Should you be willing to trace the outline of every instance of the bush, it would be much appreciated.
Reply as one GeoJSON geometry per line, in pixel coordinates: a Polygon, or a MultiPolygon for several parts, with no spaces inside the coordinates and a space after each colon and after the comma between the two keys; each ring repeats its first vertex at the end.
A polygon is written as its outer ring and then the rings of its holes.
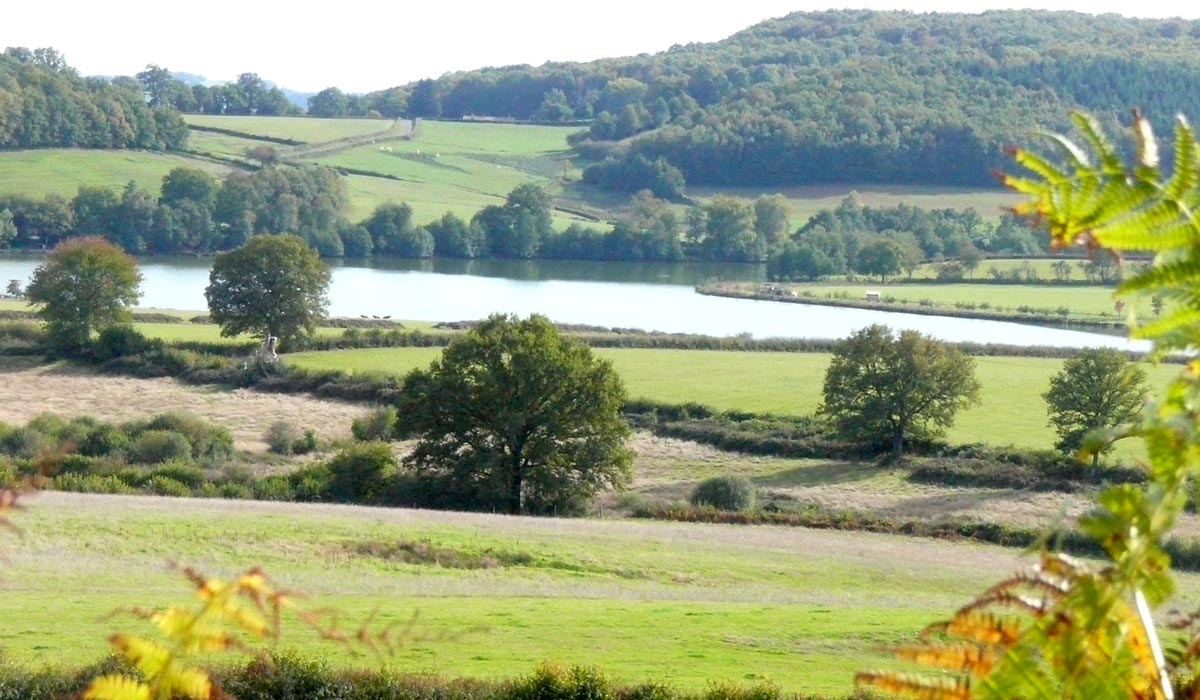
{"type": "Polygon", "coordinates": [[[559,665],[543,663],[534,673],[515,682],[510,695],[511,700],[609,700],[614,697],[610,681],[596,668],[574,667],[567,669],[559,665]]]}
{"type": "Polygon", "coordinates": [[[232,436],[226,428],[212,424],[197,415],[185,412],[172,412],[154,416],[147,425],[148,430],[174,431],[186,437],[191,446],[191,454],[194,459],[206,465],[213,466],[227,461],[233,455],[234,449],[232,436]]]}
{"type": "Polygon", "coordinates": [[[173,460],[156,469],[152,473],[153,477],[164,477],[184,484],[190,489],[196,489],[207,481],[203,470],[186,461],[177,461],[173,460]]]}
{"type": "Polygon", "coordinates": [[[93,456],[119,455],[128,452],[132,446],[132,441],[127,433],[117,426],[109,424],[102,424],[95,427],[84,439],[80,444],[79,451],[82,455],[93,456]]]}
{"type": "Polygon", "coordinates": [[[331,475],[328,493],[330,498],[335,501],[357,503],[368,503],[373,501],[385,492],[387,479],[395,474],[397,463],[389,445],[383,442],[357,443],[335,456],[327,465],[331,475]]]}
{"type": "Polygon", "coordinates": [[[305,502],[315,502],[327,500],[329,496],[329,491],[333,476],[329,468],[323,465],[316,465],[293,472],[288,477],[294,496],[295,500],[305,502]]]}
{"type": "Polygon", "coordinates": [[[258,500],[273,501],[294,501],[294,493],[287,477],[280,475],[272,475],[256,481],[252,486],[253,497],[258,500]]]}
{"type": "Polygon", "coordinates": [[[248,500],[253,498],[254,494],[250,487],[243,484],[226,482],[227,483],[220,484],[217,490],[218,495],[222,498],[238,500],[248,500]]]}
{"type": "Polygon", "coordinates": [[[125,325],[116,325],[107,327],[100,331],[98,338],[93,343],[92,353],[95,359],[101,362],[117,358],[137,355],[145,351],[149,344],[147,338],[133,327],[125,325]]]}
{"type": "Polygon", "coordinates": [[[395,428],[397,420],[397,409],[392,406],[381,406],[375,408],[366,415],[353,419],[351,426],[351,431],[355,439],[361,441],[387,441],[395,438],[395,428]]]}
{"type": "Polygon", "coordinates": [[[720,510],[735,511],[750,510],[755,504],[755,488],[747,477],[726,475],[715,477],[702,481],[694,488],[690,497],[691,504],[695,506],[709,506],[720,510]]]}
{"type": "Polygon", "coordinates": [[[143,488],[149,493],[154,495],[180,497],[191,497],[192,491],[188,485],[174,479],[165,476],[154,474],[147,482],[143,488]]]}
{"type": "Polygon", "coordinates": [[[292,454],[294,446],[299,438],[298,430],[295,425],[287,421],[280,420],[272,423],[268,428],[263,439],[267,443],[269,451],[276,454],[287,455],[292,454]]]}
{"type": "Polygon", "coordinates": [[[318,439],[314,430],[310,429],[306,429],[303,436],[294,442],[292,446],[293,452],[298,455],[307,454],[316,450],[318,446],[318,439]]]}
{"type": "Polygon", "coordinates": [[[47,436],[35,429],[24,427],[10,431],[0,439],[0,450],[5,454],[19,458],[31,458],[36,456],[51,447],[51,441],[47,436]]]}
{"type": "Polygon", "coordinates": [[[146,464],[159,464],[173,460],[190,460],[194,449],[185,435],[169,430],[145,430],[138,435],[131,448],[131,459],[135,462],[146,464]]]}
{"type": "Polygon", "coordinates": [[[116,494],[129,494],[136,493],[136,489],[114,475],[102,476],[94,474],[65,473],[58,476],[51,480],[50,487],[55,490],[83,493],[116,494]]]}

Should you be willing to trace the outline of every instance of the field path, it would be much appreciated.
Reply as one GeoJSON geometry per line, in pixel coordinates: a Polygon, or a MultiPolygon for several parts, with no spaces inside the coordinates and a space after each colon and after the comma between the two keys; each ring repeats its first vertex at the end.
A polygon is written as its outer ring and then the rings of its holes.
{"type": "Polygon", "coordinates": [[[311,428],[323,439],[349,438],[350,421],[368,411],[364,405],[301,396],[257,392],[245,389],[230,390],[224,387],[187,385],[172,379],[147,379],[102,375],[68,365],[35,365],[28,362],[5,359],[0,362],[0,381],[5,386],[6,400],[0,404],[0,421],[21,425],[44,411],[69,416],[90,415],[105,421],[127,421],[169,411],[188,411],[230,429],[238,448],[256,451],[267,449],[262,438],[268,426],[275,421],[288,421],[302,429],[311,428]]]}

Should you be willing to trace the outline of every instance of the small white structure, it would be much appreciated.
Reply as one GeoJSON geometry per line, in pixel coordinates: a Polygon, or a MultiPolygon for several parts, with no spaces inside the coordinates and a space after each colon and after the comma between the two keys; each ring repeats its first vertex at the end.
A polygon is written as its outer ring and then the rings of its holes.
{"type": "Polygon", "coordinates": [[[877,302],[881,301],[881,294],[879,291],[869,290],[865,293],[866,301],[877,302]]]}

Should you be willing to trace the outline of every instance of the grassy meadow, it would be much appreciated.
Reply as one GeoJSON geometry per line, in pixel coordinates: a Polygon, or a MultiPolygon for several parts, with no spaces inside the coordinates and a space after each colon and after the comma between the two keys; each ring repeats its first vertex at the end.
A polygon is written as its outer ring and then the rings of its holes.
{"type": "MultiPolygon", "coordinates": [[[[991,311],[1015,311],[1023,306],[1051,314],[1062,308],[1069,310],[1069,318],[1075,318],[1113,322],[1124,321],[1127,310],[1117,311],[1113,287],[1100,285],[1076,286],[1041,284],[925,284],[915,283],[893,284],[860,284],[805,284],[788,286],[801,294],[808,294],[817,298],[839,298],[864,301],[866,290],[880,291],[882,295],[910,304],[923,304],[952,309],[958,304],[989,305],[991,311]]],[[[1152,307],[1148,299],[1127,299],[1125,303],[1136,303],[1139,317],[1145,318],[1152,317],[1152,307]]]]}
{"type": "MultiPolygon", "coordinates": [[[[77,495],[46,492],[37,496],[18,518],[26,536],[6,542],[7,566],[0,584],[0,612],[8,622],[0,631],[7,659],[17,662],[82,664],[103,656],[106,636],[115,630],[145,631],[145,624],[112,610],[187,601],[191,597],[182,575],[165,565],[170,560],[192,565],[211,575],[229,576],[253,566],[264,566],[282,588],[303,590],[311,607],[336,606],[351,630],[377,609],[379,626],[417,617],[420,631],[437,639],[407,645],[389,664],[405,671],[500,678],[527,673],[542,660],[598,666],[622,681],[657,680],[700,691],[711,681],[772,679],[786,690],[849,695],[853,671],[884,663],[877,647],[904,641],[1019,565],[1015,550],[869,534],[607,520],[561,520],[350,507],[77,495]],[[440,552],[441,559],[405,562],[389,554],[401,542],[422,543],[440,552]],[[51,590],[56,604],[44,604],[51,590]]],[[[317,642],[300,624],[288,627],[283,647],[336,662],[372,666],[372,658],[349,658],[341,648],[317,642]]]]}
{"type": "MultiPolygon", "coordinates": [[[[387,131],[393,123],[391,119],[326,119],[310,117],[248,116],[235,116],[189,114],[183,116],[188,125],[224,129],[250,135],[292,140],[308,144],[313,144],[387,131]]],[[[192,139],[197,134],[193,130],[192,139]]]]}
{"type": "Polygon", "coordinates": [[[219,176],[228,171],[225,166],[181,155],[141,151],[115,150],[42,149],[34,150],[0,152],[0,194],[19,194],[40,199],[52,193],[71,199],[82,186],[98,186],[119,190],[132,180],[147,191],[158,193],[163,177],[174,168],[183,167],[198,168],[219,176]]]}
{"type": "MultiPolygon", "coordinates": [[[[671,403],[697,402],[722,410],[738,410],[786,415],[811,414],[819,406],[824,375],[831,356],[824,353],[776,353],[687,350],[601,349],[594,352],[613,363],[631,397],[671,403]]],[[[975,357],[977,376],[982,387],[980,404],[960,413],[948,436],[952,442],[1012,445],[1024,448],[1049,448],[1054,442],[1054,431],[1047,425],[1046,410],[1041,394],[1048,390],[1050,377],[1060,370],[1063,360],[1043,358],[975,357]]],[[[300,367],[372,373],[402,373],[425,366],[441,352],[435,348],[384,348],[289,354],[286,361],[300,367]]],[[[1177,365],[1147,366],[1150,387],[1160,387],[1178,372],[1177,365]]]]}

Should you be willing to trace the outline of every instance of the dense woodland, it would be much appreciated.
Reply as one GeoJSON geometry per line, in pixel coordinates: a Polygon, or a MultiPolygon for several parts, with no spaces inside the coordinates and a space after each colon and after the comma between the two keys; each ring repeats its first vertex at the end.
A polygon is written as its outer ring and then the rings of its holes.
{"type": "Polygon", "coordinates": [[[148,104],[144,97],[141,83],[134,79],[107,80],[81,77],[65,61],[62,55],[52,49],[9,48],[0,55],[0,149],[60,147],[177,150],[186,146],[188,127],[175,109],[148,104]]]}
{"type": "MultiPolygon", "coordinates": [[[[1135,106],[1154,116],[1161,134],[1175,113],[1200,114],[1200,22],[1136,19],[1057,12],[1009,11],[969,15],[858,11],[798,13],[762,23],[718,43],[677,46],[658,54],[596,61],[493,68],[451,74],[355,98],[326,90],[314,104],[321,116],[368,114],[458,118],[479,115],[543,121],[595,120],[577,146],[598,161],[608,156],[649,178],[646,165],[632,166],[636,157],[677,168],[691,185],[772,185],[841,182],[982,184],[1002,161],[1002,146],[1020,141],[1018,130],[1034,125],[1063,130],[1070,109],[1085,108],[1111,127],[1135,106]]],[[[621,187],[624,180],[595,172],[594,182],[621,187]]],[[[657,190],[648,179],[631,188],[657,190]]]]}

